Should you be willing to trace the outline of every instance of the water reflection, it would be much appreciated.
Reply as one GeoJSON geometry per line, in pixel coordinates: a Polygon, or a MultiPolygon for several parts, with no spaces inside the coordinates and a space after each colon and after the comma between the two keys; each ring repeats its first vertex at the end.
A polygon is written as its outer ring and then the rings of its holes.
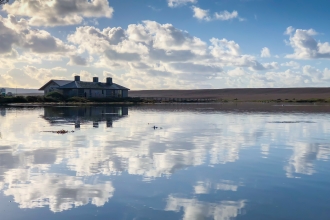
{"type": "Polygon", "coordinates": [[[326,161],[329,160],[330,152],[330,148],[328,144],[308,143],[303,143],[299,142],[294,144],[293,149],[293,153],[289,160],[288,164],[285,168],[287,177],[295,177],[294,173],[300,174],[311,175],[315,173],[316,172],[314,164],[314,162],[318,160],[322,160],[326,161]]]}
{"type": "Polygon", "coordinates": [[[20,208],[34,208],[48,206],[51,211],[55,212],[59,212],[90,203],[96,206],[102,206],[113,196],[114,188],[111,182],[97,183],[90,184],[85,182],[81,178],[73,176],[57,175],[44,174],[40,175],[25,173],[24,170],[12,170],[11,174],[6,176],[6,182],[9,183],[3,193],[8,196],[13,196],[15,202],[18,203],[20,208]]]}
{"type": "MultiPolygon", "coordinates": [[[[128,191],[133,199],[128,199],[131,206],[145,201],[137,201],[143,184],[150,184],[146,193],[151,196],[156,195],[151,205],[178,215],[176,219],[233,219],[243,213],[248,203],[253,201],[254,197],[241,194],[243,190],[259,187],[254,180],[263,177],[294,177],[299,174],[311,175],[317,172],[317,161],[327,163],[330,155],[329,141],[327,134],[330,124],[323,119],[328,115],[272,114],[262,112],[246,113],[220,110],[211,112],[183,110],[179,111],[147,109],[120,107],[97,106],[99,107],[51,107],[28,109],[1,108],[0,129],[2,136],[0,140],[0,188],[6,196],[12,196],[20,208],[48,207],[52,212],[60,212],[89,204],[99,207],[104,206],[109,202],[116,201],[128,191]],[[73,130],[76,132],[63,135],[41,132],[60,129],[73,130]],[[276,121],[307,121],[307,118],[315,123],[268,123],[276,121]],[[223,194],[207,201],[203,196],[210,198],[219,193],[223,194]],[[159,186],[160,182],[167,182],[166,186],[159,186]],[[167,201],[160,206],[157,201],[167,201]],[[177,180],[181,175],[185,176],[183,180],[177,180]],[[153,126],[163,127],[155,130],[153,126]],[[281,173],[272,172],[281,169],[281,173]],[[181,183],[183,188],[177,189],[181,183]],[[181,217],[180,209],[184,211],[181,217]]],[[[263,187],[274,187],[275,182],[263,187]]],[[[127,200],[118,202],[128,204],[127,200]]]]}
{"type": "Polygon", "coordinates": [[[128,107],[114,107],[102,106],[94,107],[91,106],[87,107],[70,107],[64,108],[44,107],[44,113],[43,118],[52,124],[74,123],[75,128],[80,128],[81,123],[92,121],[94,128],[98,128],[101,121],[106,121],[106,127],[112,127],[113,121],[118,120],[123,117],[128,116],[128,107]]]}

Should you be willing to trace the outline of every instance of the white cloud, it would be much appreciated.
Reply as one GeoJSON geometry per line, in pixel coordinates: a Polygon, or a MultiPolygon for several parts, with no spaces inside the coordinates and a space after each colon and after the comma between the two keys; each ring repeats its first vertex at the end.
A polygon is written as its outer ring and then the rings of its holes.
{"type": "Polygon", "coordinates": [[[197,7],[195,6],[193,6],[192,9],[194,13],[193,17],[194,17],[200,20],[210,21],[211,19],[210,15],[209,14],[209,10],[205,10],[197,7]]]}
{"type": "MultiPolygon", "coordinates": [[[[185,88],[211,88],[216,85],[212,80],[221,79],[222,86],[238,87],[238,85],[245,86],[278,86],[282,87],[280,79],[292,79],[292,82],[281,82],[288,86],[298,85],[302,86],[311,83],[323,85],[327,79],[325,70],[313,75],[302,71],[293,71],[299,69],[299,65],[295,65],[293,61],[282,64],[275,62],[261,63],[252,55],[242,54],[240,45],[232,40],[212,38],[209,42],[205,42],[199,38],[191,35],[186,31],[178,29],[171,24],[161,24],[154,21],[144,21],[139,24],[130,24],[126,29],[121,27],[109,27],[102,29],[91,26],[82,26],[67,37],[67,42],[52,36],[48,31],[30,28],[28,20],[22,19],[18,20],[10,14],[7,18],[0,18],[4,40],[0,42],[0,64],[3,70],[1,78],[9,85],[14,85],[16,76],[31,77],[24,81],[16,80],[17,84],[31,87],[42,81],[42,74],[32,72],[26,76],[25,68],[15,68],[16,63],[42,64],[44,60],[55,61],[67,60],[63,64],[85,66],[92,62],[94,67],[109,71],[119,84],[123,84],[132,89],[185,88]],[[288,66],[291,70],[276,71],[280,66],[288,66]],[[263,70],[262,74],[256,73],[263,70]],[[281,77],[276,78],[276,74],[281,77]],[[33,78],[38,80],[33,82],[33,78]]],[[[329,43],[319,43],[319,54],[327,52],[329,43]]],[[[261,53],[263,58],[271,55],[269,49],[265,47],[261,53]]],[[[45,79],[56,76],[58,72],[51,70],[52,75],[45,71],[45,79]]],[[[290,28],[287,33],[291,33],[290,38],[293,42],[298,30],[293,33],[290,28]]],[[[89,81],[92,76],[103,75],[94,70],[92,75],[86,75],[89,81]]],[[[317,34],[314,30],[308,30],[305,34],[312,36],[317,34]]]]}
{"type": "Polygon", "coordinates": [[[261,57],[271,57],[271,54],[269,48],[265,47],[263,49],[262,47],[261,53],[261,57]]]}
{"type": "Polygon", "coordinates": [[[30,17],[29,24],[35,26],[48,26],[71,25],[78,24],[82,23],[84,16],[89,18],[94,17],[104,17],[111,18],[113,13],[113,8],[109,6],[108,0],[95,0],[91,1],[73,0],[46,0],[38,1],[24,0],[19,1],[15,1],[11,4],[7,4],[3,6],[3,10],[10,14],[22,16],[30,17]]]}
{"type": "Polygon", "coordinates": [[[231,12],[231,13],[225,10],[226,11],[218,12],[214,13],[213,16],[211,16],[209,10],[205,10],[201,8],[194,6],[190,7],[192,8],[194,15],[192,16],[196,18],[199,20],[210,21],[215,20],[219,20],[223,21],[235,19],[236,18],[240,20],[238,21],[244,21],[245,19],[239,17],[238,12],[236,11],[231,12]]]}
{"type": "Polygon", "coordinates": [[[76,45],[81,54],[85,52],[91,55],[99,58],[93,65],[105,68],[115,72],[126,72],[119,75],[113,73],[119,81],[130,87],[136,88],[137,86],[144,85],[144,88],[173,88],[175,87],[186,88],[198,87],[208,80],[213,79],[220,75],[223,75],[223,67],[246,67],[250,68],[254,71],[260,71],[270,69],[278,69],[277,62],[263,64],[259,63],[254,56],[241,54],[239,43],[225,39],[220,39],[212,38],[210,41],[210,46],[199,38],[192,36],[187,32],[176,28],[170,24],[162,24],[152,21],[144,21],[140,24],[130,24],[127,29],[119,28],[106,28],[102,30],[91,26],[80,27],[72,34],[68,36],[68,40],[76,45]],[[144,78],[143,82],[139,79],[144,78]]]}
{"type": "Polygon", "coordinates": [[[189,3],[193,4],[197,3],[197,0],[168,0],[168,6],[171,7],[176,7],[188,4],[189,3]]]}
{"type": "Polygon", "coordinates": [[[233,69],[228,71],[227,73],[228,75],[233,77],[238,76],[243,76],[245,73],[244,69],[240,67],[237,67],[233,69]]]}
{"type": "Polygon", "coordinates": [[[289,35],[290,35],[296,30],[291,26],[289,26],[284,33],[284,34],[289,35]]]}
{"type": "MultiPolygon", "coordinates": [[[[25,88],[33,88],[31,87],[39,88],[40,86],[41,85],[45,83],[51,79],[55,76],[59,74],[67,71],[67,70],[61,67],[57,67],[49,69],[43,68],[37,68],[33,66],[28,65],[21,68],[13,68],[2,74],[2,78],[4,78],[5,79],[1,82],[4,86],[15,87],[17,86],[25,88]]],[[[55,78],[61,79],[61,77],[57,77],[55,78]]]]}
{"type": "Polygon", "coordinates": [[[211,54],[216,57],[235,56],[239,56],[240,54],[240,47],[236,42],[227,40],[228,39],[221,39],[213,38],[209,41],[213,44],[212,45],[210,48],[211,50],[211,54]]]}
{"type": "Polygon", "coordinates": [[[87,60],[85,58],[78,55],[72,55],[70,58],[70,60],[68,64],[69,65],[73,66],[74,65],[86,66],[87,64],[87,60]]]}
{"type": "Polygon", "coordinates": [[[2,36],[2,39],[0,43],[0,54],[11,53],[14,46],[29,50],[31,53],[40,54],[63,55],[69,53],[74,53],[75,47],[71,45],[68,45],[59,39],[54,37],[48,32],[43,30],[33,29],[30,28],[26,20],[22,19],[18,20],[12,15],[8,15],[8,18],[4,18],[0,16],[0,24],[2,36]]]}
{"type": "Polygon", "coordinates": [[[323,58],[330,59],[330,46],[329,42],[321,43],[322,42],[318,42],[312,37],[318,34],[315,30],[311,29],[307,30],[300,29],[296,29],[296,30],[291,27],[289,27],[285,33],[286,34],[290,35],[289,45],[294,49],[294,53],[292,54],[286,55],[287,58],[300,59],[319,59],[323,58]]]}
{"type": "Polygon", "coordinates": [[[288,62],[282,63],[281,66],[290,67],[294,69],[299,69],[300,68],[300,64],[294,61],[290,61],[288,62]]]}
{"type": "Polygon", "coordinates": [[[227,11],[224,11],[220,12],[218,14],[218,12],[214,14],[215,19],[218,20],[223,20],[221,21],[236,19],[234,18],[238,18],[238,12],[236,11],[231,12],[231,13],[227,11]]]}
{"type": "Polygon", "coordinates": [[[98,76],[95,74],[93,74],[87,71],[83,70],[78,73],[74,73],[70,76],[73,78],[74,76],[78,76],[78,75],[80,76],[82,81],[92,81],[92,79],[94,76],[98,76]]]}

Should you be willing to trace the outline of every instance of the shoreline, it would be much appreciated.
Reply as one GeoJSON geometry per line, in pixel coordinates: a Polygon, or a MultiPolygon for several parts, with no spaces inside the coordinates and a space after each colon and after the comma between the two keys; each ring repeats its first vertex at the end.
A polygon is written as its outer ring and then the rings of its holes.
{"type": "Polygon", "coordinates": [[[90,106],[111,105],[125,105],[129,106],[146,105],[165,105],[170,104],[174,105],[181,104],[198,104],[203,105],[203,104],[207,105],[216,104],[214,105],[221,104],[249,104],[253,105],[268,104],[272,104],[275,106],[305,106],[303,105],[310,106],[330,106],[330,102],[316,102],[318,101],[313,102],[309,101],[304,102],[299,100],[295,102],[289,101],[280,101],[282,102],[276,101],[226,101],[204,102],[193,102],[195,101],[187,102],[181,102],[177,101],[171,102],[140,102],[136,103],[132,102],[89,102],[85,103],[73,102],[60,102],[38,103],[6,103],[0,104],[0,107],[10,106],[11,107],[34,107],[57,106],[90,106]]]}

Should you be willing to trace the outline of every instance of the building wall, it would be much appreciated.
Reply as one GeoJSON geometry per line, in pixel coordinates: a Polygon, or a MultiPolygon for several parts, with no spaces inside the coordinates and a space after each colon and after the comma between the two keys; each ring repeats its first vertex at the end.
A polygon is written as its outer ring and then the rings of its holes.
{"type": "Polygon", "coordinates": [[[0,90],[0,96],[5,96],[6,94],[6,89],[2,88],[0,90]]]}
{"type": "Polygon", "coordinates": [[[70,97],[75,97],[79,96],[78,89],[65,89],[63,93],[65,96],[70,97]]]}
{"type": "Polygon", "coordinates": [[[106,92],[105,90],[89,89],[84,89],[84,91],[83,96],[87,98],[102,98],[106,97],[106,92]]]}
{"type": "Polygon", "coordinates": [[[128,97],[128,91],[126,90],[107,90],[89,89],[80,89],[82,90],[75,89],[71,89],[69,90],[64,90],[63,94],[66,96],[71,97],[77,96],[89,98],[103,98],[120,97],[118,98],[124,97],[128,97]]]}
{"type": "Polygon", "coordinates": [[[124,98],[128,97],[128,90],[122,90],[122,97],[124,98]]]}

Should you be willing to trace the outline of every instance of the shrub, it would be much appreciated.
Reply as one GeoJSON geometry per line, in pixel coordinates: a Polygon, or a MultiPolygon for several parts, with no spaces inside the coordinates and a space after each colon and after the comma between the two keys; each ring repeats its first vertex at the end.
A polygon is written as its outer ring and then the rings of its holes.
{"type": "Polygon", "coordinates": [[[28,102],[38,102],[38,96],[27,96],[26,99],[28,102]]]}
{"type": "Polygon", "coordinates": [[[69,102],[78,102],[85,103],[89,101],[89,100],[83,97],[72,97],[66,100],[69,102]]]}
{"type": "Polygon", "coordinates": [[[17,96],[15,97],[1,97],[0,99],[0,103],[4,104],[13,103],[25,103],[28,101],[24,98],[26,97],[21,96],[17,96]]]}
{"type": "Polygon", "coordinates": [[[90,101],[95,102],[141,102],[143,101],[139,98],[133,98],[129,97],[121,98],[113,97],[109,97],[107,98],[89,98],[90,101]]]}
{"type": "Polygon", "coordinates": [[[65,99],[64,95],[58,92],[54,91],[55,92],[51,92],[46,95],[45,98],[49,98],[54,99],[60,101],[64,101],[65,99]]]}
{"type": "Polygon", "coordinates": [[[59,102],[62,101],[51,97],[44,97],[44,102],[59,102]]]}
{"type": "Polygon", "coordinates": [[[27,101],[25,97],[23,96],[17,96],[12,98],[15,103],[26,103],[27,101]]]}

